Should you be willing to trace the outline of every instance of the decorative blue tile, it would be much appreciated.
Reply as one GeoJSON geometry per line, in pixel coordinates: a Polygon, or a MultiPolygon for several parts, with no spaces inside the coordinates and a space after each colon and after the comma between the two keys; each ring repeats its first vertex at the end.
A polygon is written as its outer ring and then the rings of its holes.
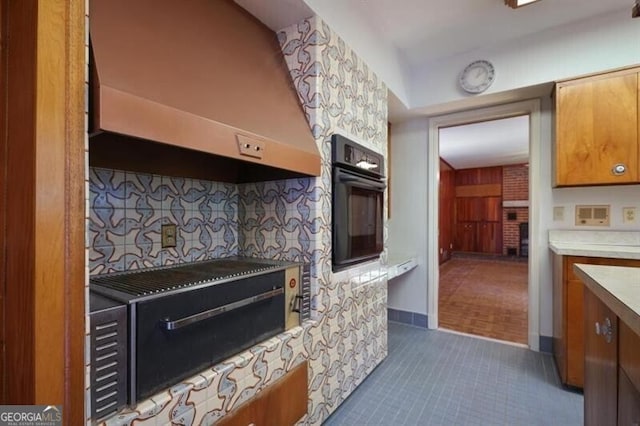
{"type": "Polygon", "coordinates": [[[427,315],[422,314],[418,313],[413,313],[413,325],[418,326],[416,327],[427,328],[428,326],[428,319],[427,315]]]}
{"type": "Polygon", "coordinates": [[[125,208],[125,173],[121,171],[97,168],[90,168],[89,180],[92,184],[89,189],[90,205],[92,209],[109,208],[125,208]]]}

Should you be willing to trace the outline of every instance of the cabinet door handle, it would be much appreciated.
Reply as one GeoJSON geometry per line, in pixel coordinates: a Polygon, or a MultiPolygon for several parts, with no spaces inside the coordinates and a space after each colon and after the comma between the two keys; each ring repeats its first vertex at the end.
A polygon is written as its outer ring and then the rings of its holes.
{"type": "Polygon", "coordinates": [[[613,339],[613,327],[611,321],[607,316],[601,325],[598,321],[595,324],[595,331],[596,335],[602,335],[607,343],[611,343],[613,339]]]}
{"type": "Polygon", "coordinates": [[[620,176],[625,174],[626,170],[626,166],[622,163],[617,163],[619,164],[615,164],[612,169],[612,174],[616,176],[620,176]]]}

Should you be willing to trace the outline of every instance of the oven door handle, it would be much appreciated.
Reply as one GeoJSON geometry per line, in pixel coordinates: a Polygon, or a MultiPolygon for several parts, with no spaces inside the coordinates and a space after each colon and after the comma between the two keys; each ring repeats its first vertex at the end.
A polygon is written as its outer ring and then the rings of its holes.
{"type": "Polygon", "coordinates": [[[284,293],[284,289],[281,287],[264,293],[237,301],[205,311],[175,320],[171,320],[167,318],[160,321],[160,327],[168,331],[175,330],[219,315],[254,303],[272,298],[284,293]]]}
{"type": "Polygon", "coordinates": [[[342,183],[353,184],[358,184],[354,186],[362,187],[367,189],[372,188],[380,190],[384,190],[387,186],[382,182],[378,181],[359,177],[354,175],[338,172],[336,177],[338,181],[342,183]]]}

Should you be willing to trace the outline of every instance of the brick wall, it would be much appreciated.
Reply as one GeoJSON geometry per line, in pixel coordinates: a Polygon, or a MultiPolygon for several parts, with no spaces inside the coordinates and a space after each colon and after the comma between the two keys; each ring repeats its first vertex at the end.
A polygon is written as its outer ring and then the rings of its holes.
{"type": "MultiPolygon", "coordinates": [[[[524,200],[528,200],[529,169],[524,165],[516,165],[512,166],[503,166],[503,201],[524,200]]],[[[505,207],[503,210],[503,254],[507,256],[509,248],[515,248],[518,255],[520,255],[519,238],[519,224],[529,220],[529,213],[527,207],[505,207]],[[509,213],[516,213],[516,220],[510,220],[507,218],[509,213]]]]}
{"type": "Polygon", "coordinates": [[[503,166],[503,200],[528,200],[529,168],[524,165],[516,165],[512,166],[503,166]]]}
{"type": "Polygon", "coordinates": [[[520,255],[519,238],[519,223],[528,222],[528,207],[520,207],[516,208],[503,208],[503,254],[508,255],[508,248],[516,248],[518,256],[520,255]],[[517,220],[508,220],[507,216],[509,212],[516,212],[517,220]]]}

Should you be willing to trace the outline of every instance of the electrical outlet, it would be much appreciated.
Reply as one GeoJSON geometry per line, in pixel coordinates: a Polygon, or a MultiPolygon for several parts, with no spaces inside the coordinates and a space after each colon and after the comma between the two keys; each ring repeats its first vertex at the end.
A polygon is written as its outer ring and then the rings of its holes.
{"type": "Polygon", "coordinates": [[[553,209],[553,220],[556,221],[564,221],[564,206],[555,206],[553,209]]]}
{"type": "Polygon", "coordinates": [[[176,224],[167,224],[161,226],[161,247],[164,248],[176,247],[177,233],[176,224]]]}
{"type": "Polygon", "coordinates": [[[634,207],[625,207],[622,209],[623,213],[623,223],[627,223],[630,224],[635,223],[636,219],[636,208],[634,207]]]}

